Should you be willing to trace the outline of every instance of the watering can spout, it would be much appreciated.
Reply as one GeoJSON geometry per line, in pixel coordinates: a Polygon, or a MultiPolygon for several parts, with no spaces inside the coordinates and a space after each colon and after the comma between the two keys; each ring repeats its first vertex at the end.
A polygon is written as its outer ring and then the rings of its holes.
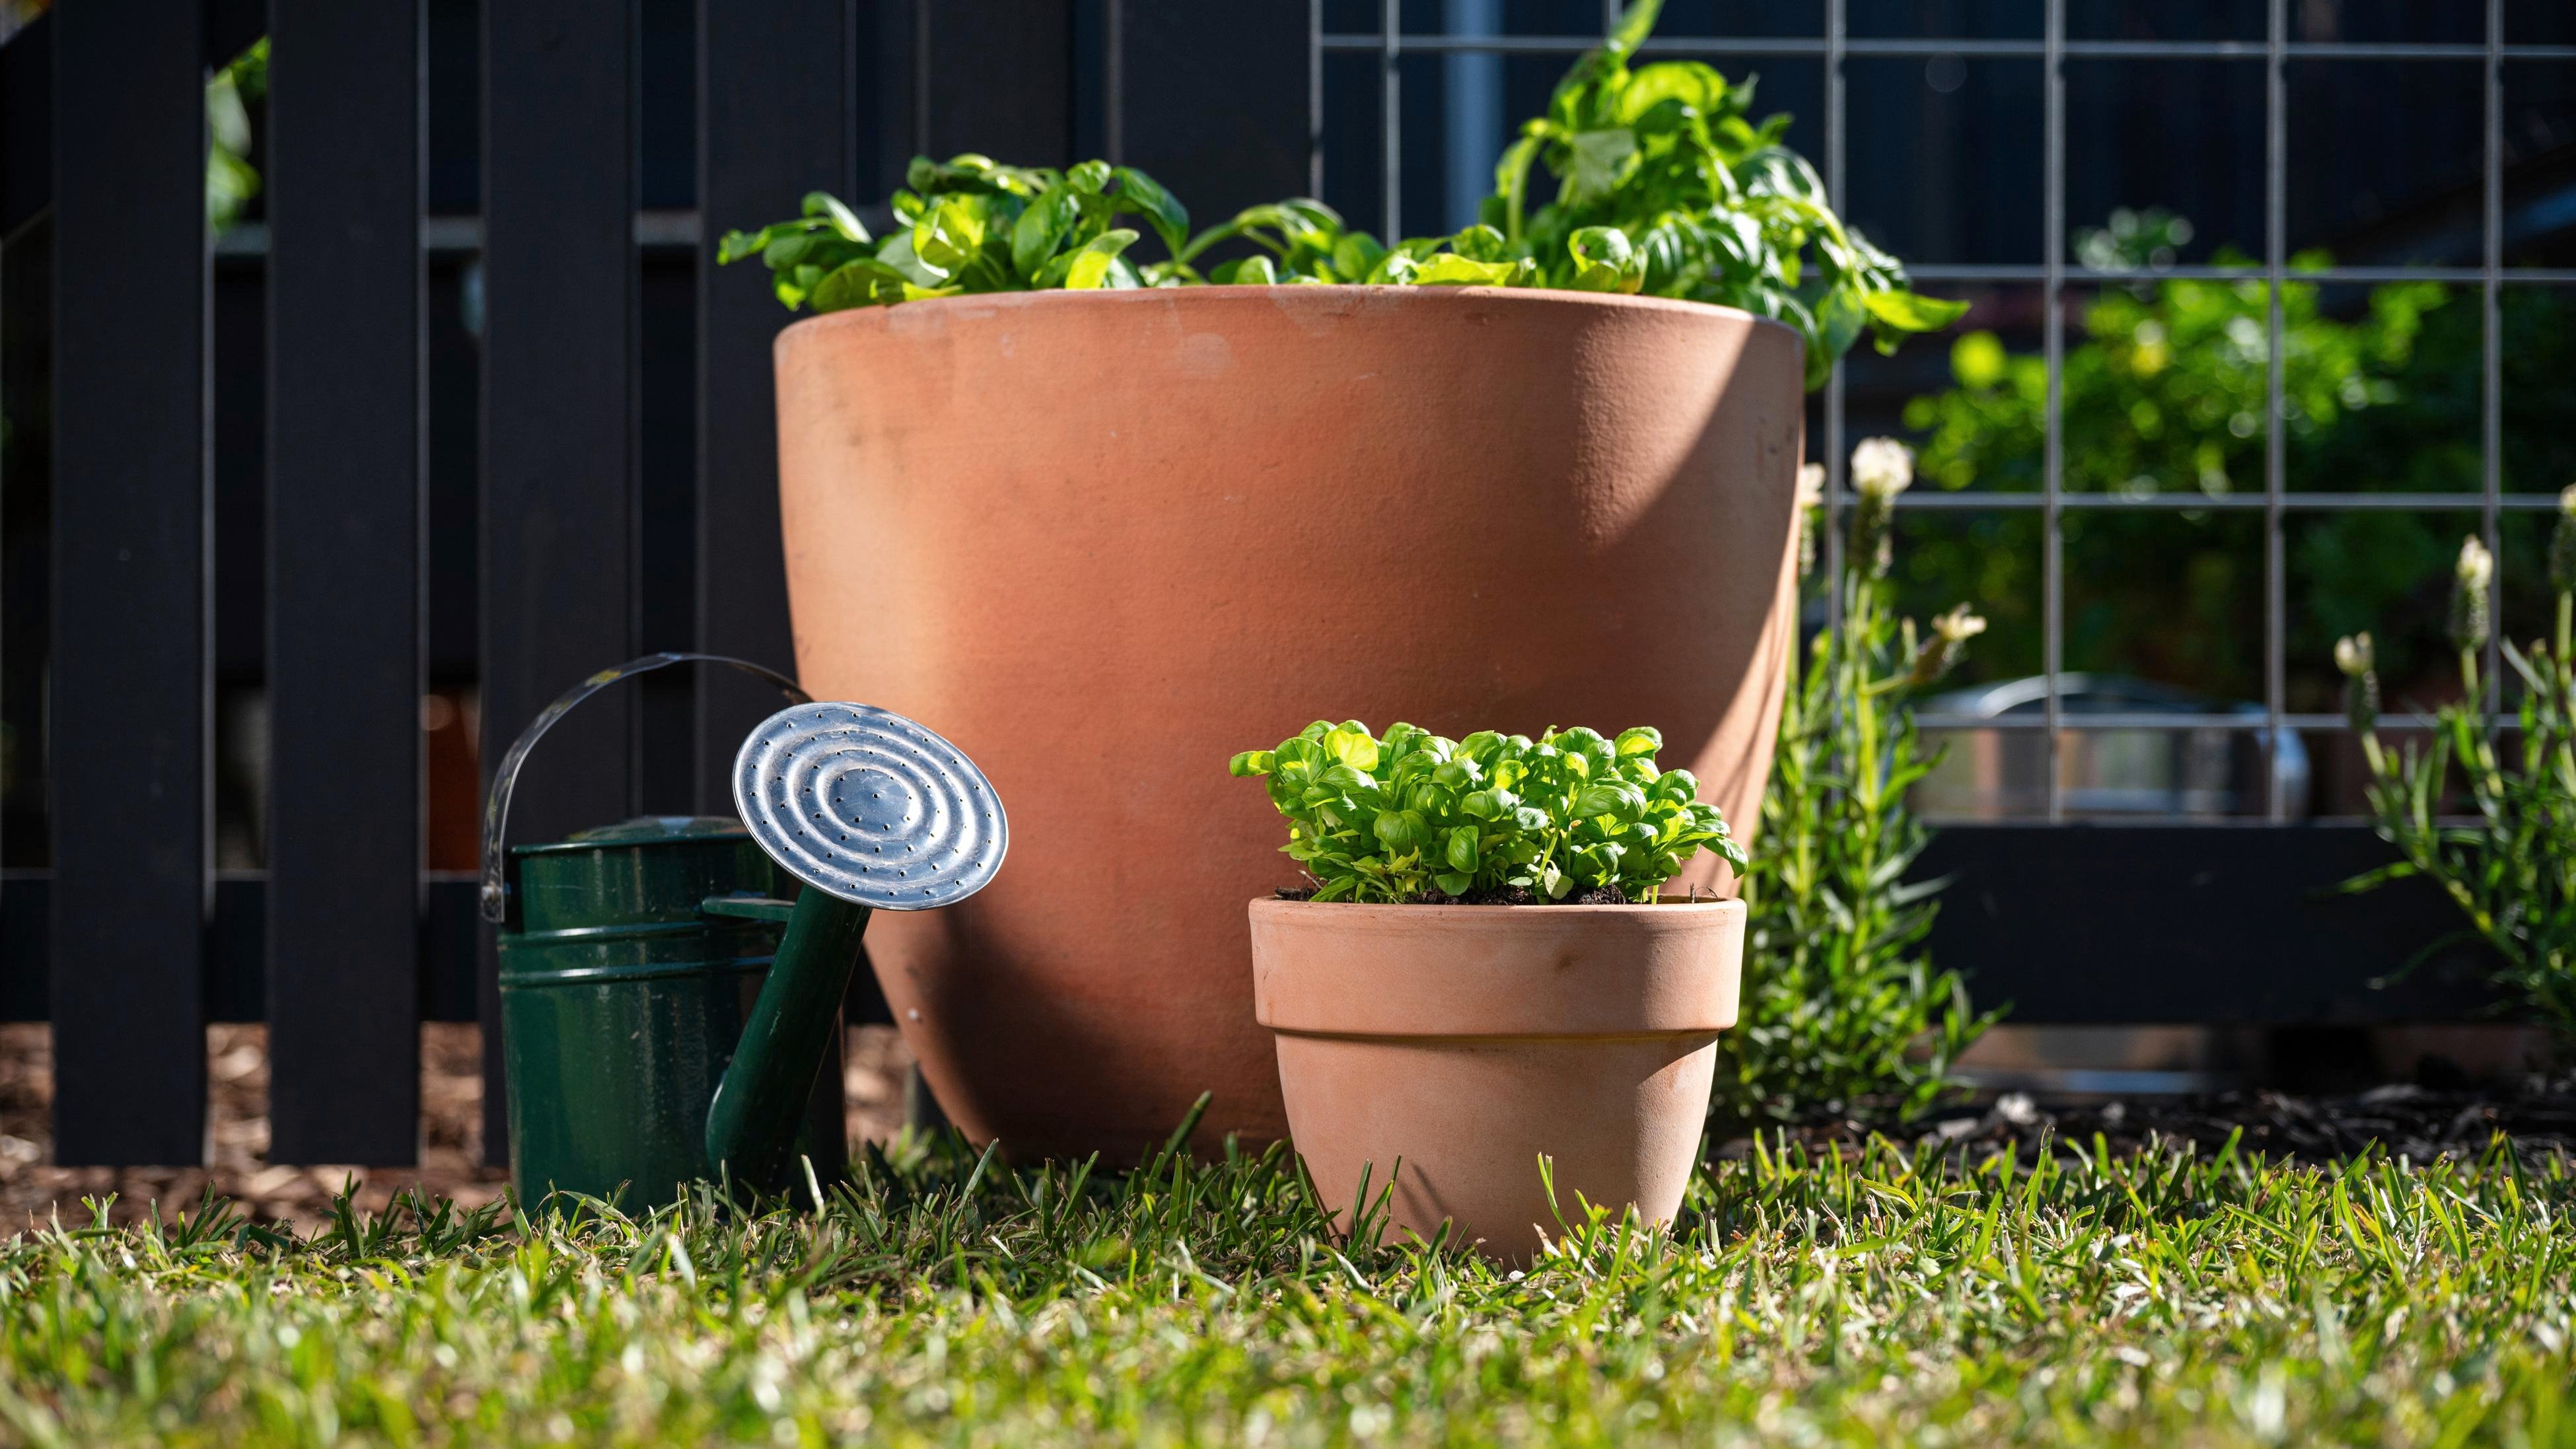
{"type": "MultiPolygon", "coordinates": [[[[787,914],[787,929],[707,1112],[705,1147],[710,1168],[725,1179],[772,1191],[785,1186],[796,1134],[816,1077],[830,1053],[830,1036],[859,960],[869,909],[808,886],[787,914]]],[[[739,903],[713,897],[703,907],[709,914],[759,914],[766,917],[782,902],[739,903]]]]}
{"type": "MultiPolygon", "coordinates": [[[[737,756],[733,782],[737,811],[758,845],[805,886],[708,1112],[704,1144],[711,1171],[768,1191],[786,1187],[800,1110],[830,1049],[836,1007],[848,989],[871,910],[922,910],[959,902],[988,884],[1008,850],[1008,821],[989,782],[957,747],[922,726],[884,710],[848,703],[815,703],[780,711],[751,734],[737,756]]],[[[740,909],[775,912],[777,903],[761,902],[740,909]]],[[[726,914],[726,902],[708,901],[707,911],[726,914]]]]}

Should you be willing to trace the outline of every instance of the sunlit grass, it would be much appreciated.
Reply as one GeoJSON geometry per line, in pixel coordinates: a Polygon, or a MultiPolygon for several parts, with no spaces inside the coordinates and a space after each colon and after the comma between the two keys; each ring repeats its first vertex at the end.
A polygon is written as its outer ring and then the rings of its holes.
{"type": "Polygon", "coordinates": [[[1018,1168],[947,1145],[905,1142],[828,1201],[750,1214],[706,1200],[645,1218],[550,1210],[525,1219],[412,1202],[293,1241],[214,1210],[130,1228],[53,1225],[0,1246],[0,1440],[35,1443],[607,1442],[1705,1442],[1743,1437],[1841,1441],[2574,1442],[2569,1164],[2518,1160],[2501,1144],[2476,1163],[2286,1166],[2220,1154],[2078,1152],[1962,1163],[1880,1144],[1856,1157],[1766,1153],[1711,1169],[1671,1238],[1590,1222],[1532,1272],[1510,1275],[1453,1251],[1337,1245],[1279,1154],[1114,1176],[1077,1167],[1018,1168]]]}

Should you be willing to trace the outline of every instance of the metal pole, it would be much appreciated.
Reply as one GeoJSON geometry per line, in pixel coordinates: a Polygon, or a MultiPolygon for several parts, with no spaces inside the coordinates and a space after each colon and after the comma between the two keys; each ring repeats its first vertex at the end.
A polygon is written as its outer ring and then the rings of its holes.
{"type": "Polygon", "coordinates": [[[1400,57],[1402,42],[1400,0],[1382,0],[1381,14],[1382,144],[1383,237],[1390,245],[1400,238],[1401,182],[1400,57]]]}
{"type": "MultiPolygon", "coordinates": [[[[1309,120],[1309,195],[1320,199],[1324,192],[1324,91],[1322,75],[1324,49],[1323,0],[1309,0],[1309,50],[1307,71],[1309,120]]],[[[1116,0],[1110,0],[1114,12],[1116,0]]]]}
{"type": "Polygon", "coordinates": [[[2046,0],[2044,39],[2044,312],[2045,420],[2043,477],[2043,661],[2046,737],[2043,795],[2045,818],[2053,823],[2065,818],[2060,778],[2063,722],[2059,677],[2063,666],[2064,629],[2063,524],[2064,421],[2063,410],[2065,231],[2064,0],[2046,0]]]}
{"type": "Polygon", "coordinates": [[[1103,146],[1107,159],[1114,164],[1123,164],[1125,158],[1123,142],[1124,76],[1123,51],[1123,0],[1103,0],[1103,37],[1105,114],[1103,120],[1103,146]]]}
{"type": "Polygon", "coordinates": [[[2487,693],[2484,703],[2490,730],[2501,704],[2501,646],[2503,634],[2503,554],[2500,537],[2502,446],[2501,404],[2502,382],[2501,339],[2502,153],[2502,60],[2504,33],[2503,0],[2487,0],[2485,42],[2483,194],[2481,273],[2483,355],[2482,359],[2482,532],[2496,564],[2490,582],[2490,628],[2483,665],[2487,693]]]}
{"type": "Polygon", "coordinates": [[[2278,765],[2285,708],[2286,591],[2282,501],[2285,467],[2284,347],[2285,337],[2283,296],[2286,248],[2286,90],[2287,0],[2269,0],[2266,76],[2266,273],[2267,315],[2265,491],[2265,653],[2264,676],[2266,730],[2262,755],[2266,777],[2266,817],[2277,822],[2287,814],[2278,765]]]}
{"type": "MultiPolygon", "coordinates": [[[[1826,478],[1823,531],[1828,630],[1839,630],[1842,623],[1842,574],[1845,550],[1840,519],[1847,467],[1844,371],[1838,362],[1830,374],[1825,394],[1823,456],[1826,478]]],[[[1847,33],[1847,0],[1825,0],[1826,159],[1829,200],[1839,213],[1847,204],[1847,104],[1843,48],[1847,33]]]]}

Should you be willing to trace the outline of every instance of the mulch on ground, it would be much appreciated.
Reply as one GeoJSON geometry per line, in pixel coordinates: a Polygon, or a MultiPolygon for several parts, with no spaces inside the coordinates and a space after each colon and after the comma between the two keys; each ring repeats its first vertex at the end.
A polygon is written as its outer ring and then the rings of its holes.
{"type": "MultiPolygon", "coordinates": [[[[0,1025],[0,1234],[60,1211],[67,1221],[87,1219],[82,1199],[114,1196],[117,1221],[194,1204],[208,1191],[234,1199],[251,1219],[313,1228],[344,1185],[355,1183],[360,1205],[379,1209],[396,1191],[415,1186],[472,1207],[492,1200],[506,1187],[506,1171],[482,1164],[480,1033],[472,1024],[438,1024],[423,1027],[423,1134],[418,1163],[404,1168],[269,1164],[265,1030],[252,1024],[209,1028],[210,1110],[206,1166],[177,1168],[67,1168],[50,1165],[51,1037],[43,1024],[0,1025]]],[[[2511,1089],[2447,1090],[2395,1084],[2348,1096],[2300,1097],[2271,1092],[2107,1100],[2052,1100],[2016,1093],[1953,1108],[1911,1124],[1846,1117],[1765,1131],[1765,1143],[1855,1151],[1876,1134],[1902,1142],[1930,1142],[1971,1158],[2017,1144],[2023,1162],[2040,1150],[2091,1151],[2097,1136],[2116,1153],[2164,1141],[2218,1151],[2234,1137],[2239,1154],[2317,1161],[2345,1159],[2373,1149],[2417,1162],[2482,1154],[2500,1132],[2522,1152],[2576,1151],[2576,1081],[2530,1081],[2511,1089]]],[[[853,1029],[846,1073],[852,1139],[884,1141],[900,1126],[909,1056],[891,1027],[853,1029]]],[[[1712,1157],[1733,1160],[1753,1153],[1749,1132],[1713,1142],[1712,1157]]]]}
{"type": "MultiPolygon", "coordinates": [[[[1783,1140],[1815,1150],[1857,1148],[1875,1134],[1906,1142],[1935,1142],[1973,1155],[2018,1144],[2024,1161],[2040,1149],[2092,1151],[2097,1137],[2116,1154],[2156,1143],[2192,1143],[2207,1153],[2222,1149],[2233,1139],[2240,1154],[2313,1161],[2343,1160],[2373,1149],[2420,1163],[2444,1156],[2466,1158],[2485,1152],[2500,1132],[2525,1154],[2576,1151],[2576,1082],[2535,1080],[2505,1089],[2439,1090],[2411,1084],[2386,1085],[2353,1095],[2300,1097],[2270,1091],[2111,1100],[2050,1101],[2015,1092],[1905,1125],[1840,1118],[1765,1132],[1766,1145],[1783,1140]]],[[[1751,1135],[1723,1137],[1711,1155],[1738,1160],[1754,1151],[1751,1135]]]]}
{"type": "MultiPolygon", "coordinates": [[[[306,1231],[321,1222],[334,1196],[353,1182],[361,1206],[376,1210],[404,1188],[416,1187],[471,1207],[493,1200],[507,1185],[506,1169],[483,1165],[481,1035],[472,1024],[430,1023],[422,1027],[422,1138],[416,1165],[395,1167],[285,1165],[266,1162],[268,1062],[264,1026],[214,1025],[208,1032],[209,1121],[204,1167],[64,1168],[50,1164],[52,1079],[50,1030],[42,1024],[0,1024],[0,1235],[13,1233],[58,1211],[68,1223],[88,1220],[82,1199],[115,1196],[112,1218],[130,1222],[158,1203],[165,1212],[193,1206],[209,1191],[232,1200],[254,1221],[292,1224],[306,1231]]],[[[884,1140],[900,1125],[909,1057],[892,1027],[869,1027],[850,1032],[845,1076],[852,1139],[884,1140]]]]}

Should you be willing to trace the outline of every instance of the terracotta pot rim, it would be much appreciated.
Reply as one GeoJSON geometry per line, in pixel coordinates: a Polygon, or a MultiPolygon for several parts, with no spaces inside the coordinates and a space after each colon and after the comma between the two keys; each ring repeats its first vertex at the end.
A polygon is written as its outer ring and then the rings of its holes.
{"type": "Polygon", "coordinates": [[[1273,899],[1251,902],[1255,1021],[1275,1032],[1355,1039],[1631,1040],[1713,1036],[1735,1023],[1747,908],[1740,901],[1535,908],[1317,903],[1273,899]]]}
{"type": "Polygon", "coordinates": [[[955,310],[981,308],[1043,309],[1146,305],[1157,301],[1191,307],[1277,303],[1280,292],[1320,301],[1339,296],[1386,304],[1434,308],[1472,301],[1515,308],[1580,307],[1670,312],[1675,315],[1744,321],[1797,336],[1788,325],[1735,307],[1681,299],[1587,292],[1545,287],[1413,286],[1330,284],[1231,284],[1178,287],[994,292],[921,299],[891,306],[852,308],[801,318],[781,329],[779,342],[801,333],[865,324],[868,319],[924,315],[926,309],[955,310]]]}
{"type": "Polygon", "coordinates": [[[1650,914],[1666,920],[1678,914],[1694,918],[1746,912],[1747,908],[1740,899],[1658,901],[1653,903],[1508,905],[1431,903],[1423,902],[1394,904],[1370,902],[1291,900],[1266,895],[1250,901],[1251,910],[1293,912],[1320,910],[1391,914],[1404,920],[1444,916],[1484,922],[1537,911],[1559,921],[1571,913],[1588,913],[1604,917],[1636,917],[1650,914]]]}

